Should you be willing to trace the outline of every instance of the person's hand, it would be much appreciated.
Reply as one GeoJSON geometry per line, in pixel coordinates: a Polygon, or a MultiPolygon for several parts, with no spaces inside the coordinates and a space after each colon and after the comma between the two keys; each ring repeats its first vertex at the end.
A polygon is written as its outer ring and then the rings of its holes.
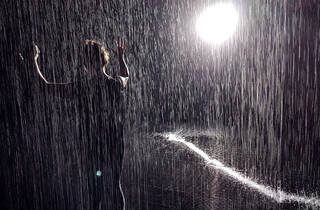
{"type": "Polygon", "coordinates": [[[99,47],[103,47],[104,46],[100,43],[94,40],[85,40],[85,45],[95,45],[99,47]]]}
{"type": "Polygon", "coordinates": [[[117,39],[115,43],[117,48],[118,49],[111,49],[114,53],[120,57],[122,57],[124,54],[126,47],[125,48],[125,43],[123,39],[118,38],[118,41],[117,39]]]}
{"type": "Polygon", "coordinates": [[[40,52],[39,48],[38,47],[34,42],[33,44],[34,58],[36,61],[38,59],[40,52]]]}

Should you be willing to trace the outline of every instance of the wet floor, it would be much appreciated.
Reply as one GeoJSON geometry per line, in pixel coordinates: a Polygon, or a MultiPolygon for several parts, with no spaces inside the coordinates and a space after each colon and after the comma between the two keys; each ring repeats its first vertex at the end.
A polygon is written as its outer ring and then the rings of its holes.
{"type": "MultiPolygon", "coordinates": [[[[308,203],[298,198],[295,200],[284,200],[280,201],[281,196],[277,193],[281,190],[268,176],[268,168],[259,173],[245,168],[241,168],[244,164],[241,162],[248,158],[248,154],[243,154],[237,146],[233,144],[229,135],[220,129],[202,130],[186,129],[186,127],[176,129],[169,129],[160,133],[164,134],[172,132],[184,137],[186,142],[192,143],[211,158],[219,161],[225,165],[228,171],[226,171],[211,167],[203,156],[184,144],[178,143],[174,141],[168,141],[164,136],[160,137],[158,132],[154,133],[146,132],[134,134],[135,139],[128,138],[127,147],[135,142],[135,148],[126,150],[126,157],[124,163],[123,187],[127,197],[128,207],[138,205],[132,209],[233,209],[319,209],[319,200],[314,193],[314,188],[306,189],[306,186],[286,192],[292,196],[303,197],[312,202],[308,203]],[[258,187],[253,187],[241,178],[230,175],[228,169],[236,171],[256,184],[260,185],[266,189],[259,190],[258,187]],[[275,198],[272,194],[276,194],[275,198]]],[[[299,176],[294,178],[299,181],[299,176]]]]}

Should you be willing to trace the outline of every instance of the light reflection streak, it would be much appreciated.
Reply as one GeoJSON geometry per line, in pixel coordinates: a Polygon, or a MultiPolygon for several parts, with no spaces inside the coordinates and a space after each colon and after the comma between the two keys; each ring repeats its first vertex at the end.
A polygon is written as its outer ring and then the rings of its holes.
{"type": "Polygon", "coordinates": [[[305,204],[309,206],[320,207],[320,201],[318,197],[310,197],[294,194],[287,193],[281,190],[277,189],[273,189],[272,187],[255,182],[252,178],[248,177],[232,168],[226,166],[218,160],[211,157],[202,150],[192,143],[186,141],[184,137],[177,132],[175,133],[169,133],[159,134],[164,138],[169,141],[178,143],[186,146],[195,153],[201,157],[206,161],[209,166],[239,182],[240,183],[270,198],[279,203],[290,202],[296,202],[305,204]]]}

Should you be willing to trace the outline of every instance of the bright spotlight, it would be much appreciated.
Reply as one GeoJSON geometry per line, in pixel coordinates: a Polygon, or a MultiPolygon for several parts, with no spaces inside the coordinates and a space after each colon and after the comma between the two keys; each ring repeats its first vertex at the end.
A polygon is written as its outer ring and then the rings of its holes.
{"type": "Polygon", "coordinates": [[[238,12],[231,3],[219,3],[210,7],[203,11],[203,12],[198,18],[196,25],[197,30],[201,38],[210,43],[217,44],[222,42],[228,39],[234,32],[236,28],[238,21],[238,12]]]}

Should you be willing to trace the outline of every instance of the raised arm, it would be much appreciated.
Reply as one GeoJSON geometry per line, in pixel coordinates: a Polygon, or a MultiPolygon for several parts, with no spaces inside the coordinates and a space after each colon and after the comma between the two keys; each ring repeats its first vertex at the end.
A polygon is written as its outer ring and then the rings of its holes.
{"type": "Polygon", "coordinates": [[[34,62],[37,72],[42,80],[47,84],[50,85],[64,85],[71,84],[71,82],[58,83],[46,81],[48,80],[45,78],[40,70],[39,66],[38,61],[37,62],[40,52],[40,51],[37,45],[33,43],[34,51],[34,62]]]}
{"type": "Polygon", "coordinates": [[[45,85],[43,86],[46,92],[50,94],[65,98],[71,98],[75,96],[76,94],[73,87],[74,85],[75,87],[76,83],[70,82],[59,83],[51,82],[47,81],[47,80],[43,75],[40,70],[39,65],[37,61],[40,53],[40,51],[37,45],[33,44],[34,50],[34,62],[36,70],[42,81],[44,81],[45,85]]]}
{"type": "Polygon", "coordinates": [[[124,51],[125,53],[125,45],[124,40],[118,39],[116,42],[116,44],[117,50],[112,49],[112,51],[118,55],[120,71],[119,74],[119,78],[121,79],[124,86],[125,87],[126,87],[129,77],[129,71],[126,63],[125,60],[124,51]]]}

